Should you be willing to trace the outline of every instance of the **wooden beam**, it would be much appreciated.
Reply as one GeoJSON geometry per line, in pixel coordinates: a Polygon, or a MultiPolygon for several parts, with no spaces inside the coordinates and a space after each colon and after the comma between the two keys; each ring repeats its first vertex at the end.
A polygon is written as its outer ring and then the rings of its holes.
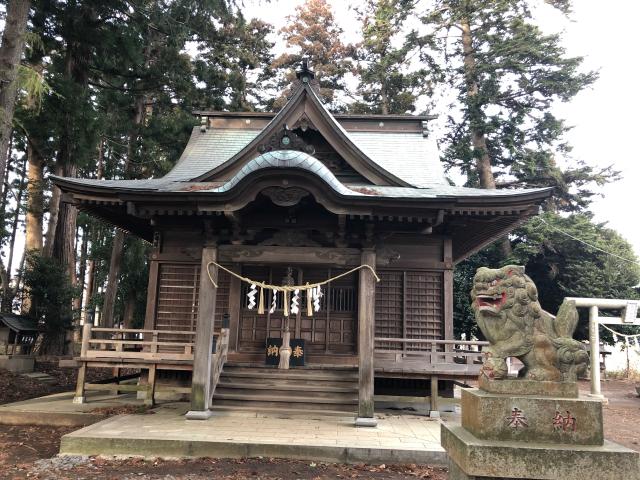
{"type": "MultiPolygon", "coordinates": [[[[375,330],[374,326],[375,308],[375,279],[371,271],[367,269],[361,269],[359,276],[358,327],[359,382],[359,394],[358,417],[356,421],[356,426],[369,426],[374,427],[377,423],[374,416],[374,344],[375,330]]],[[[375,268],[376,262],[376,255],[374,249],[363,249],[361,255],[361,264],[365,264],[375,268]]]]}
{"type": "Polygon", "coordinates": [[[217,246],[205,246],[202,251],[199,297],[199,306],[197,319],[191,397],[191,409],[186,415],[186,419],[205,419],[211,416],[209,408],[211,400],[211,362],[214,328],[214,318],[216,306],[216,289],[211,282],[208,274],[210,270],[214,282],[218,281],[218,267],[208,268],[209,262],[217,262],[217,246]]]}

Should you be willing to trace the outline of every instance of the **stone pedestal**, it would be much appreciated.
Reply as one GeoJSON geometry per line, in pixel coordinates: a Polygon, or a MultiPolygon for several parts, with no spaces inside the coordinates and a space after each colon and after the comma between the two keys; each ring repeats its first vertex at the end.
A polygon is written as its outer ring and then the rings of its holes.
{"type": "Polygon", "coordinates": [[[568,382],[541,382],[521,380],[504,380],[492,381],[484,378],[480,383],[481,389],[465,389],[462,393],[462,425],[442,424],[441,442],[450,459],[449,480],[533,479],[596,480],[640,479],[640,453],[605,440],[603,436],[602,403],[593,399],[578,398],[576,385],[568,382]]]}
{"type": "Polygon", "coordinates": [[[25,373],[34,371],[35,360],[33,356],[27,355],[0,355],[0,368],[8,370],[15,373],[25,373]]]}

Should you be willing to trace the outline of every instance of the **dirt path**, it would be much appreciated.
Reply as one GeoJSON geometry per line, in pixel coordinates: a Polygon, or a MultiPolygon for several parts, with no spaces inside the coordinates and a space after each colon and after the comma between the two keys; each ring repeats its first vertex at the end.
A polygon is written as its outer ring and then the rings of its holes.
{"type": "MultiPolygon", "coordinates": [[[[605,438],[640,452],[640,399],[635,390],[636,382],[632,380],[603,380],[601,384],[602,392],[608,400],[608,404],[604,405],[603,409],[605,438]]],[[[581,382],[580,391],[585,394],[589,392],[590,386],[588,382],[581,382]]]]}
{"type": "MultiPolygon", "coordinates": [[[[50,385],[16,374],[10,372],[6,370],[0,369],[0,404],[15,402],[52,394],[75,390],[78,368],[60,368],[52,362],[36,362],[35,371],[45,373],[51,376],[56,380],[55,384],[50,385]]],[[[111,373],[107,370],[98,370],[94,369],[89,371],[87,375],[87,381],[94,381],[110,377],[111,373]]]]}

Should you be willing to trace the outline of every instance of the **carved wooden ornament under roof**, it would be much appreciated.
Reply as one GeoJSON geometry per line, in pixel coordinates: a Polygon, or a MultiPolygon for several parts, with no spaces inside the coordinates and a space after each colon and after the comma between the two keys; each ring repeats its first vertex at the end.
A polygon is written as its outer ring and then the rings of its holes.
{"type": "Polygon", "coordinates": [[[266,142],[258,146],[257,150],[261,154],[269,151],[280,150],[293,150],[302,151],[310,155],[315,154],[315,148],[311,145],[308,144],[284,124],[281,130],[276,131],[272,136],[268,138],[266,142]]]}

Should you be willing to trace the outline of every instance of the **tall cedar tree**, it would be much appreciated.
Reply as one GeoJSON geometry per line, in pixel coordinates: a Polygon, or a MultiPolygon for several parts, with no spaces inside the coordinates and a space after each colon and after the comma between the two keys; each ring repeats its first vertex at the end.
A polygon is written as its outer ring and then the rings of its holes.
{"type": "Polygon", "coordinates": [[[248,111],[263,110],[269,103],[270,98],[266,93],[266,87],[273,78],[274,73],[270,67],[273,60],[272,49],[274,45],[267,37],[273,32],[273,26],[258,19],[253,19],[247,22],[239,15],[236,22],[226,24],[220,34],[226,39],[224,46],[201,44],[194,64],[196,78],[205,86],[194,100],[200,108],[227,109],[231,111],[248,111]]]}
{"type": "Polygon", "coordinates": [[[272,68],[280,73],[278,86],[283,93],[274,103],[273,108],[280,109],[286,101],[286,96],[290,93],[288,88],[295,77],[295,71],[300,65],[303,58],[307,58],[319,82],[321,98],[332,111],[340,111],[344,109],[336,95],[336,91],[346,91],[345,75],[353,69],[351,57],[354,53],[354,47],[343,43],[341,39],[343,31],[336,23],[332,9],[325,0],[307,0],[304,4],[296,7],[296,13],[287,17],[289,23],[279,31],[286,41],[287,52],[278,57],[272,64],[272,68]]]}
{"type": "MultiPolygon", "coordinates": [[[[552,113],[553,102],[567,102],[597,79],[596,72],[581,72],[582,57],[567,57],[558,34],[544,34],[534,23],[532,13],[533,0],[435,0],[433,7],[421,19],[431,31],[427,36],[439,44],[445,60],[449,86],[457,93],[459,111],[449,116],[448,132],[445,138],[444,160],[449,167],[459,167],[467,176],[469,185],[492,189],[503,186],[514,187],[558,187],[548,208],[567,211],[576,211],[587,207],[593,194],[593,183],[601,184],[611,180],[615,174],[610,168],[595,170],[581,162],[562,170],[555,157],[569,155],[571,148],[562,137],[570,127],[552,113]]],[[[569,13],[570,1],[558,0],[549,3],[564,13],[569,13]]]]}
{"type": "Polygon", "coordinates": [[[408,20],[411,16],[414,5],[413,0],[367,0],[358,12],[358,17],[362,25],[363,41],[358,45],[356,53],[357,65],[356,71],[359,79],[357,94],[363,99],[350,104],[350,110],[354,113],[393,114],[410,113],[416,111],[416,100],[421,96],[431,94],[431,81],[437,79],[438,66],[434,64],[423,64],[422,68],[416,68],[416,64],[420,65],[418,54],[422,48],[421,39],[414,31],[406,32],[408,20]]]}
{"type": "Polygon", "coordinates": [[[28,17],[31,3],[29,0],[9,0],[6,5],[6,13],[4,29],[0,46],[0,188],[4,187],[6,166],[16,98],[18,87],[18,74],[20,63],[24,48],[28,17]]]}

